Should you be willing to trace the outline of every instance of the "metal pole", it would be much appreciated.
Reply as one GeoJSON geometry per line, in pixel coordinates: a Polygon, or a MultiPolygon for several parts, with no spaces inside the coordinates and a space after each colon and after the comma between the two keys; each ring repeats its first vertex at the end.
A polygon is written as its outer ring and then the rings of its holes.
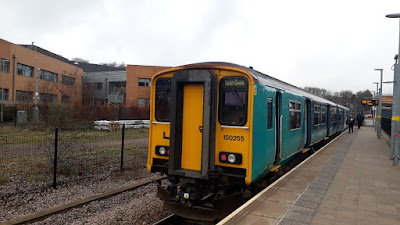
{"type": "Polygon", "coordinates": [[[36,78],[36,82],[35,95],[35,99],[34,116],[34,120],[37,121],[39,120],[39,109],[37,105],[38,103],[38,99],[39,95],[38,90],[38,83],[40,68],[38,66],[38,60],[39,60],[37,57],[37,63],[36,78]]]}
{"type": "Polygon", "coordinates": [[[122,131],[122,137],[121,152],[121,161],[120,170],[123,171],[124,154],[124,144],[125,128],[125,124],[123,124],[122,131]]]}
{"type": "Polygon", "coordinates": [[[55,131],[55,138],[54,153],[53,170],[53,188],[56,189],[56,183],[57,167],[57,161],[58,155],[57,157],[58,149],[58,128],[56,128],[55,131]]]}
{"type": "MultiPolygon", "coordinates": [[[[378,129],[378,125],[377,110],[377,106],[374,106],[375,111],[374,118],[374,125],[375,131],[376,133],[378,129]]],[[[376,84],[376,87],[375,100],[377,96],[378,98],[378,86],[379,82],[374,82],[372,83],[376,84]]]]}
{"type": "Polygon", "coordinates": [[[381,74],[380,75],[380,83],[379,98],[378,115],[378,134],[377,132],[378,139],[381,139],[382,120],[382,85],[383,73],[383,69],[380,69],[381,74]]]}
{"type": "Polygon", "coordinates": [[[382,83],[383,73],[383,69],[375,69],[376,71],[380,71],[380,81],[379,98],[378,106],[377,121],[377,135],[378,139],[381,139],[381,131],[382,123],[381,125],[382,119],[381,120],[382,112],[382,83]]]}
{"type": "Polygon", "coordinates": [[[3,106],[4,98],[4,84],[3,80],[4,72],[3,74],[4,64],[2,60],[1,61],[1,70],[0,68],[1,82],[2,87],[1,89],[2,93],[1,100],[0,105],[1,103],[1,115],[0,122],[3,123],[3,114],[4,110],[3,106]]]}
{"type": "MultiPolygon", "coordinates": [[[[393,166],[397,166],[399,163],[399,157],[400,139],[399,141],[400,133],[400,110],[399,106],[400,102],[400,65],[399,63],[400,59],[398,58],[395,65],[394,70],[393,94],[392,113],[392,130],[391,134],[392,146],[393,166]]],[[[399,22],[399,46],[398,57],[400,57],[400,19],[399,22]]]]}

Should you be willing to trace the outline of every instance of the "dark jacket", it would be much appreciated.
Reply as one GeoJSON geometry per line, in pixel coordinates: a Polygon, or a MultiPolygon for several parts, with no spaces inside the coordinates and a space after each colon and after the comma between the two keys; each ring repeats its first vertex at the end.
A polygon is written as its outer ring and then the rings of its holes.
{"type": "Polygon", "coordinates": [[[350,118],[347,118],[346,124],[348,124],[350,126],[354,126],[355,120],[353,117],[348,117],[350,118]]]}

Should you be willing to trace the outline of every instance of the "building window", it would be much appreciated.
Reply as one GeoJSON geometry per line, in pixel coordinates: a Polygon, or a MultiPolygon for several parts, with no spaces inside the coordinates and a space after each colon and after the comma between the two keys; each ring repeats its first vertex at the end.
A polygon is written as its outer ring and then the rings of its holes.
{"type": "Polygon", "coordinates": [[[71,97],[70,96],[62,95],[61,99],[61,103],[66,103],[64,104],[68,103],[71,103],[71,97]]]}
{"type": "Polygon", "coordinates": [[[62,83],[69,86],[75,86],[75,78],[70,77],[63,75],[62,76],[62,83]]]}
{"type": "Polygon", "coordinates": [[[40,73],[40,79],[49,81],[57,83],[58,79],[58,74],[48,71],[44,70],[41,70],[40,73]]]}
{"type": "Polygon", "coordinates": [[[28,77],[33,77],[34,72],[34,68],[33,67],[18,63],[17,66],[17,74],[20,75],[28,77]]]}
{"type": "Polygon", "coordinates": [[[94,85],[95,89],[99,90],[103,89],[103,83],[101,82],[96,82],[98,83],[94,83],[94,85]]]}
{"type": "Polygon", "coordinates": [[[146,98],[138,98],[138,107],[149,107],[150,105],[150,99],[146,98]]]}
{"type": "Polygon", "coordinates": [[[57,95],[44,93],[40,93],[40,103],[57,103],[57,95]]]}
{"type": "Polygon", "coordinates": [[[5,59],[1,59],[1,61],[0,68],[1,72],[5,73],[9,73],[10,67],[10,61],[5,59]]]}
{"type": "Polygon", "coordinates": [[[138,86],[141,87],[147,87],[151,86],[151,79],[147,78],[139,78],[138,81],[138,86]]]}
{"type": "Polygon", "coordinates": [[[6,89],[0,89],[0,100],[5,101],[9,100],[8,99],[8,91],[10,90],[6,89]]]}
{"type": "Polygon", "coordinates": [[[273,114],[272,105],[272,98],[268,98],[267,101],[267,129],[272,129],[272,123],[273,119],[272,112],[273,114]]]}
{"type": "Polygon", "coordinates": [[[290,121],[290,129],[296,129],[301,127],[301,103],[295,102],[290,101],[289,103],[290,121]]]}
{"type": "Polygon", "coordinates": [[[33,98],[33,92],[23,91],[21,91],[17,90],[16,93],[16,101],[19,102],[32,102],[33,98]]]}

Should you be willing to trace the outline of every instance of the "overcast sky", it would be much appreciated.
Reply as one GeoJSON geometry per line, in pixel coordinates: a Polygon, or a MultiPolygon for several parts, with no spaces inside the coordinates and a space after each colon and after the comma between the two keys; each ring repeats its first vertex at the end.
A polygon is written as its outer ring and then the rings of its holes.
{"type": "MultiPolygon", "coordinates": [[[[0,0],[1,9],[0,38],[16,44],[34,44],[67,58],[80,57],[92,63],[115,62],[123,62],[134,65],[176,66],[205,61],[225,61],[253,67],[257,70],[300,87],[309,86],[323,88],[332,91],[350,90],[354,93],[361,90],[376,90],[376,85],[371,83],[379,81],[379,73],[375,68],[384,68],[383,81],[393,80],[393,59],[398,50],[399,36],[399,19],[386,19],[385,14],[400,13],[400,0],[394,0],[253,0],[162,0],[67,0],[63,1],[59,0],[0,0]]],[[[384,84],[383,93],[391,93],[392,84],[384,84]]]]}

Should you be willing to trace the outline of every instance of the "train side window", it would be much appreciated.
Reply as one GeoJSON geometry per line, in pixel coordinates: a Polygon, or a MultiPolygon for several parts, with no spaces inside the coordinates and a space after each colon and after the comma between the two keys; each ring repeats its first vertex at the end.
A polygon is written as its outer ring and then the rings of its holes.
{"type": "Polygon", "coordinates": [[[325,124],[326,116],[326,108],[325,106],[321,106],[320,109],[320,116],[321,114],[320,122],[321,124],[325,124]]]}
{"type": "Polygon", "coordinates": [[[289,103],[290,123],[290,129],[296,129],[301,127],[301,103],[295,102],[290,101],[289,103]]]}
{"type": "Polygon", "coordinates": [[[248,94],[248,82],[246,78],[242,77],[226,77],[221,79],[220,83],[219,102],[219,121],[221,125],[242,126],[247,123],[248,94]]]}
{"type": "Polygon", "coordinates": [[[169,78],[159,78],[156,82],[155,104],[155,117],[157,121],[165,122],[169,122],[170,103],[171,99],[171,79],[169,78]]]}
{"type": "Polygon", "coordinates": [[[337,116],[336,118],[337,111],[336,107],[335,107],[331,109],[331,122],[337,121],[337,116]]]}
{"type": "Polygon", "coordinates": [[[320,124],[320,106],[316,105],[314,107],[314,125],[316,125],[320,124]]]}
{"type": "Polygon", "coordinates": [[[272,129],[272,123],[273,119],[272,114],[273,110],[272,112],[272,98],[267,98],[267,129],[272,129]]]}

